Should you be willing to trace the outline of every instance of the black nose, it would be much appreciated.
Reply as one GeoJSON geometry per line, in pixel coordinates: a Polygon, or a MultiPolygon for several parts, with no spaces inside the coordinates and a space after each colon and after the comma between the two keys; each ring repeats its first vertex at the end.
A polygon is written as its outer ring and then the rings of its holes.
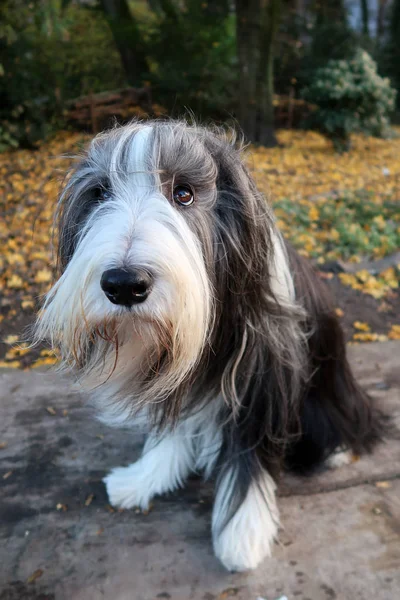
{"type": "Polygon", "coordinates": [[[100,284],[102,289],[107,297],[112,303],[128,307],[145,301],[150,293],[153,281],[152,277],[149,272],[141,269],[135,269],[129,270],[121,268],[114,268],[103,272],[100,284]]]}

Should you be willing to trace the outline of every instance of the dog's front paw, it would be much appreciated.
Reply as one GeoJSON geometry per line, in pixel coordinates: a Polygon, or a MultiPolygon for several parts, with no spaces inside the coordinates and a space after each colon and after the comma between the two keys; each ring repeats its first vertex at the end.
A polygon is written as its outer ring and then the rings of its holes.
{"type": "Polygon", "coordinates": [[[230,509],[236,498],[235,494],[236,490],[232,483],[232,470],[228,469],[224,477],[220,480],[213,512],[212,523],[214,552],[226,568],[231,571],[246,571],[256,568],[262,560],[271,555],[273,544],[277,536],[279,524],[279,514],[275,496],[276,483],[266,471],[261,472],[257,478],[251,481],[244,499],[232,515],[230,509]]]}
{"type": "Polygon", "coordinates": [[[222,563],[226,569],[232,572],[241,571],[246,571],[254,569],[266,558],[271,556],[272,547],[277,531],[269,532],[260,532],[244,533],[240,534],[238,530],[228,524],[220,535],[214,536],[214,551],[216,556],[222,563]]]}
{"type": "Polygon", "coordinates": [[[149,493],[144,489],[143,482],[136,464],[125,467],[119,467],[112,470],[103,480],[105,484],[110,503],[113,506],[128,509],[135,507],[139,507],[144,510],[148,508],[150,500],[149,493]]]}
{"type": "Polygon", "coordinates": [[[273,509],[271,515],[266,507],[262,507],[265,512],[256,510],[252,513],[246,513],[244,509],[248,507],[242,506],[226,525],[222,531],[213,535],[213,545],[216,556],[229,571],[246,571],[254,569],[266,558],[271,556],[273,544],[278,532],[278,516],[277,511],[273,509]]]}

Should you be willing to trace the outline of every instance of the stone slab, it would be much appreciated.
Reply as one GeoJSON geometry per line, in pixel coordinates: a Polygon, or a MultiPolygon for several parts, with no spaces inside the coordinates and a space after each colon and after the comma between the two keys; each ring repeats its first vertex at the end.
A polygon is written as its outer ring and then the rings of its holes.
{"type": "MultiPolygon", "coordinates": [[[[400,442],[395,438],[380,447],[375,454],[336,471],[323,473],[308,479],[284,476],[279,489],[282,531],[272,557],[251,574],[226,573],[213,556],[209,531],[213,488],[197,479],[191,479],[185,489],[156,500],[150,513],[146,515],[132,511],[114,511],[109,507],[102,478],[111,467],[131,463],[140,453],[143,437],[139,432],[114,430],[101,425],[72,388],[71,381],[51,372],[0,370],[0,444],[7,444],[0,452],[0,600],[98,600],[152,600],[158,598],[177,600],[255,600],[259,597],[274,600],[285,594],[289,600],[394,600],[400,597],[400,442]]],[[[389,342],[350,348],[352,364],[362,384],[381,401],[396,423],[400,418],[400,343],[389,342]]]]}

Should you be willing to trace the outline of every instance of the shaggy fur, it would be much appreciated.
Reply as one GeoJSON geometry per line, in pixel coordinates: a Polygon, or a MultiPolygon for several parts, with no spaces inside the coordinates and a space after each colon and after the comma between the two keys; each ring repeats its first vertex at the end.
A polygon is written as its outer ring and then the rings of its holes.
{"type": "Polygon", "coordinates": [[[344,340],[329,295],[309,264],[282,240],[270,206],[256,188],[231,134],[172,121],[144,123],[135,122],[97,136],[75,167],[60,198],[58,217],[60,276],[47,297],[42,314],[37,323],[36,336],[60,348],[65,367],[73,369],[100,409],[105,422],[119,426],[135,420],[150,432],[141,460],[129,467],[116,469],[105,479],[111,502],[121,507],[147,506],[152,497],[182,485],[191,471],[201,471],[217,480],[212,525],[215,552],[227,568],[234,570],[253,568],[269,553],[280,522],[275,497],[275,481],[284,467],[307,473],[342,448],[358,453],[370,450],[381,435],[381,422],[366,394],[358,387],[347,362],[344,340]],[[146,301],[129,307],[111,303],[99,285],[104,271],[123,268],[126,272],[139,268],[151,274],[154,284],[146,301]],[[194,203],[183,207],[173,201],[175,187],[184,185],[193,191],[194,203]]]}

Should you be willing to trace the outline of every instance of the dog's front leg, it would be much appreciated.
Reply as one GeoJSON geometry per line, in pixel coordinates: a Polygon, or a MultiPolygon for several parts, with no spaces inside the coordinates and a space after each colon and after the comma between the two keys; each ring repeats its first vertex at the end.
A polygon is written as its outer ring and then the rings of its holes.
{"type": "Polygon", "coordinates": [[[160,438],[150,434],[145,444],[141,458],[136,462],[126,467],[119,467],[114,469],[103,480],[106,486],[111,505],[123,508],[139,507],[144,510],[148,509],[150,501],[153,497],[173,490],[182,485],[194,466],[193,452],[190,439],[185,436],[183,431],[178,427],[176,430],[162,434],[160,438]]]}
{"type": "Polygon", "coordinates": [[[217,482],[217,488],[212,520],[213,546],[216,555],[229,571],[243,571],[253,569],[266,557],[270,556],[274,540],[277,534],[279,523],[279,515],[275,495],[276,485],[269,473],[256,463],[256,468],[242,456],[237,456],[231,464],[226,464],[217,482]]]}

